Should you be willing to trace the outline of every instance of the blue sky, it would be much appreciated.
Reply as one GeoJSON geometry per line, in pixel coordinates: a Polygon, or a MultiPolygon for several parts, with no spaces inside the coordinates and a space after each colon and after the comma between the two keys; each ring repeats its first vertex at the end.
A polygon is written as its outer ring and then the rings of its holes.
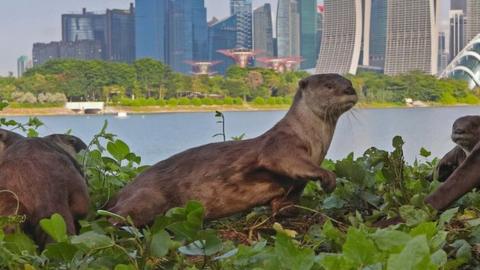
{"type": "MultiPolygon", "coordinates": [[[[89,10],[101,12],[108,8],[118,8],[127,9],[129,5],[133,0],[0,0],[0,41],[0,76],[6,76],[10,70],[16,74],[16,59],[21,55],[27,55],[31,58],[31,50],[34,42],[47,42],[61,39],[61,14],[71,12],[80,12],[84,6],[89,10]]],[[[229,10],[229,0],[205,0],[208,12],[209,19],[213,16],[220,18],[228,16],[229,10]]],[[[277,0],[253,0],[253,7],[255,8],[267,2],[271,3],[275,11],[277,0]]],[[[444,10],[448,10],[449,0],[441,0],[443,5],[444,10]]]]}

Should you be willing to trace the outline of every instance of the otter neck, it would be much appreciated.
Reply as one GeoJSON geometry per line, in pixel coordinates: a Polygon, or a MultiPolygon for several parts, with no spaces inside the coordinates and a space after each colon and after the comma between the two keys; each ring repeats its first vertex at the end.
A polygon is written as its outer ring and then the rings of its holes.
{"type": "Polygon", "coordinates": [[[317,163],[321,163],[326,155],[332,140],[337,122],[338,117],[328,118],[329,117],[321,118],[309,108],[304,99],[300,99],[292,105],[291,109],[287,113],[286,117],[283,120],[299,138],[310,146],[310,153],[313,161],[317,163]],[[304,121],[308,119],[308,122],[304,121]]]}

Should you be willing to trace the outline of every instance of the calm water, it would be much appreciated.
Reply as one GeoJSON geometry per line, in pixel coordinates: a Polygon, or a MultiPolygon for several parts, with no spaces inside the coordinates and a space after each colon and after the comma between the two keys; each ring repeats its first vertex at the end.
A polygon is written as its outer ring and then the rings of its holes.
{"type": "MultiPolygon", "coordinates": [[[[345,157],[348,153],[353,152],[357,155],[362,154],[368,147],[375,146],[382,149],[392,149],[391,140],[396,135],[401,135],[406,142],[405,149],[407,160],[411,162],[417,157],[420,148],[424,147],[431,151],[436,156],[441,156],[452,148],[453,144],[449,138],[452,122],[460,116],[471,114],[480,114],[480,107],[458,107],[456,108],[426,108],[404,109],[357,109],[353,112],[342,116],[336,130],[332,145],[327,156],[333,159],[339,159],[345,157]]],[[[143,164],[152,164],[188,148],[221,140],[220,136],[213,139],[212,135],[219,132],[221,128],[217,123],[213,113],[174,113],[168,114],[133,115],[126,118],[118,118],[114,116],[44,116],[39,118],[46,124],[40,130],[41,135],[46,135],[52,133],[63,133],[70,129],[87,143],[101,128],[105,119],[109,121],[108,131],[116,134],[130,145],[132,151],[141,156],[143,164]]],[[[226,122],[226,132],[228,137],[235,136],[245,133],[247,138],[258,136],[270,128],[285,115],[286,111],[271,111],[267,112],[225,112],[226,122]]],[[[25,121],[26,117],[11,117],[18,121],[25,121]]]]}

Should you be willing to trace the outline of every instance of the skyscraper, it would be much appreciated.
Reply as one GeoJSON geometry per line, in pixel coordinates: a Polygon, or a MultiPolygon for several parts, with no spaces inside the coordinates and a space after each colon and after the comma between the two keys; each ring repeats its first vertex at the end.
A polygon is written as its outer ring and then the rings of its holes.
{"type": "Polygon", "coordinates": [[[192,4],[192,13],[193,35],[193,60],[197,61],[201,61],[208,60],[208,32],[207,15],[207,11],[203,0],[195,0],[192,4]]]}
{"type": "Polygon", "coordinates": [[[220,74],[224,74],[228,67],[234,64],[234,61],[222,54],[218,52],[218,50],[234,48],[237,43],[237,35],[236,31],[237,27],[237,16],[233,15],[223,20],[215,22],[210,24],[209,29],[209,61],[220,61],[220,63],[214,67],[220,74]]]}
{"type": "Polygon", "coordinates": [[[299,0],[300,28],[300,54],[303,59],[301,66],[302,69],[310,69],[315,67],[316,61],[318,54],[316,50],[317,44],[317,0],[299,0]]]}
{"type": "Polygon", "coordinates": [[[134,8],[132,3],[129,10],[107,10],[106,15],[106,42],[105,47],[106,60],[124,62],[132,63],[135,59],[135,33],[134,8]]]}
{"type": "Polygon", "coordinates": [[[135,41],[136,59],[150,58],[164,62],[166,62],[166,46],[165,42],[167,21],[167,0],[136,0],[135,20],[135,41]]]}
{"type": "Polygon", "coordinates": [[[231,15],[236,15],[237,17],[236,21],[237,25],[237,39],[236,48],[244,48],[249,49],[253,48],[252,35],[252,5],[251,0],[230,0],[230,11],[231,15]]]}
{"type": "Polygon", "coordinates": [[[346,74],[348,73],[355,74],[357,70],[360,59],[360,55],[362,47],[363,27],[363,22],[364,18],[362,4],[362,0],[324,0],[324,6],[325,6],[322,42],[316,68],[316,73],[331,73],[346,74]]]}
{"type": "Polygon", "coordinates": [[[450,22],[450,43],[449,41],[450,54],[449,61],[453,60],[458,53],[464,48],[465,44],[465,34],[466,28],[465,30],[466,21],[462,10],[450,10],[449,14],[450,22]]]}
{"type": "Polygon", "coordinates": [[[169,2],[168,15],[168,22],[167,55],[168,59],[167,62],[172,68],[174,70],[178,72],[187,73],[191,71],[191,67],[185,62],[193,59],[193,31],[192,8],[193,0],[174,0],[169,2]]]}
{"type": "Polygon", "coordinates": [[[29,61],[28,56],[22,55],[24,56],[20,56],[17,60],[17,76],[18,78],[22,77],[25,71],[29,68],[30,68],[29,63],[29,61]]]}
{"type": "MultiPolygon", "coordinates": [[[[106,30],[106,21],[105,14],[96,14],[92,12],[88,12],[84,7],[81,14],[62,14],[62,42],[73,42],[85,40],[93,40],[99,42],[102,46],[103,53],[105,52],[106,30]]],[[[102,53],[102,58],[106,57],[102,53]]]]}
{"type": "Polygon", "coordinates": [[[317,32],[316,51],[316,61],[318,60],[318,56],[319,54],[322,41],[323,28],[324,14],[324,8],[323,4],[317,6],[317,32]]]}
{"type": "Polygon", "coordinates": [[[57,59],[70,59],[89,60],[102,59],[103,54],[102,49],[102,45],[99,41],[93,40],[77,40],[79,41],[68,42],[60,41],[62,42],[39,43],[34,43],[33,48],[32,54],[33,58],[33,66],[37,66],[41,65],[50,60],[57,59]]]}
{"type": "Polygon", "coordinates": [[[298,10],[298,4],[297,0],[278,0],[277,15],[276,25],[277,33],[277,49],[279,57],[283,57],[300,56],[300,18],[298,10]]]}
{"type": "Polygon", "coordinates": [[[462,10],[465,15],[467,11],[467,0],[451,0],[450,3],[450,10],[462,10]]]}
{"type": "Polygon", "coordinates": [[[448,65],[449,57],[449,53],[447,52],[446,43],[446,36],[445,32],[439,32],[439,42],[438,49],[439,47],[438,54],[438,72],[439,74],[443,72],[447,66],[448,65]]]}
{"type": "Polygon", "coordinates": [[[476,35],[480,34],[480,0],[467,0],[467,20],[468,18],[467,27],[467,36],[466,43],[473,39],[476,35]]]}
{"type": "Polygon", "coordinates": [[[371,9],[370,26],[369,59],[369,66],[384,68],[385,60],[386,41],[387,35],[387,0],[371,0],[371,9]]]}
{"type": "Polygon", "coordinates": [[[258,57],[274,57],[273,31],[271,11],[271,6],[267,3],[254,10],[253,17],[253,25],[254,39],[253,37],[254,50],[258,51],[258,57]]]}
{"type": "Polygon", "coordinates": [[[390,75],[394,75],[416,70],[422,71],[429,74],[436,74],[438,66],[437,64],[438,54],[438,34],[436,24],[438,8],[437,0],[388,0],[387,27],[387,40],[385,64],[385,74],[390,75]]]}

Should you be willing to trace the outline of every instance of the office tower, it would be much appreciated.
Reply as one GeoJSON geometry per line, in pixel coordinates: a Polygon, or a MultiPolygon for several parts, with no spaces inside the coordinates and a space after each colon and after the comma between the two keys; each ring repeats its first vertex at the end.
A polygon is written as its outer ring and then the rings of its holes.
{"type": "Polygon", "coordinates": [[[450,3],[450,10],[462,10],[465,15],[467,11],[467,0],[451,0],[450,3]]]}
{"type": "Polygon", "coordinates": [[[116,9],[112,10],[107,9],[106,16],[106,42],[105,47],[106,60],[131,63],[135,60],[135,19],[134,17],[135,11],[132,3],[129,10],[120,10],[116,9]]]}
{"type": "Polygon", "coordinates": [[[318,61],[318,56],[319,54],[322,41],[323,28],[324,12],[324,6],[322,5],[318,5],[317,8],[317,32],[316,51],[316,55],[315,60],[318,61]]]}
{"type": "Polygon", "coordinates": [[[252,5],[251,0],[230,0],[230,11],[231,15],[236,15],[237,17],[236,21],[237,25],[237,38],[236,48],[242,48],[251,49],[253,48],[252,35],[252,5]]]}
{"type": "Polygon", "coordinates": [[[438,73],[440,74],[445,69],[448,64],[449,58],[449,54],[446,47],[446,33],[444,32],[439,32],[439,36],[438,41],[439,39],[438,52],[438,73]]]}
{"type": "Polygon", "coordinates": [[[322,42],[316,68],[316,73],[333,73],[344,74],[348,73],[355,74],[357,70],[360,59],[360,55],[362,47],[363,27],[363,15],[362,0],[324,0],[325,9],[324,16],[322,42]]]}
{"type": "Polygon", "coordinates": [[[203,61],[208,60],[208,32],[207,15],[207,11],[205,7],[204,0],[195,0],[192,4],[192,13],[193,35],[193,60],[198,61],[203,61]]]}
{"type": "Polygon", "coordinates": [[[166,46],[165,41],[167,34],[167,14],[168,0],[135,0],[135,43],[136,59],[150,58],[164,62],[166,62],[166,46]]]}
{"type": "Polygon", "coordinates": [[[316,61],[318,55],[316,51],[317,47],[317,0],[298,0],[298,4],[300,19],[300,54],[303,59],[301,66],[300,64],[301,69],[310,69],[315,67],[316,61]]]}
{"type": "Polygon", "coordinates": [[[480,0],[467,0],[467,36],[466,43],[472,40],[476,35],[480,34],[480,0]]]}
{"type": "Polygon", "coordinates": [[[170,1],[168,11],[168,24],[167,53],[167,62],[172,68],[174,70],[178,72],[187,73],[191,71],[191,67],[185,62],[193,60],[193,37],[192,0],[173,0],[175,1],[170,1]]]}
{"type": "Polygon", "coordinates": [[[278,0],[276,28],[277,30],[277,45],[278,57],[283,57],[300,56],[300,18],[298,10],[298,4],[297,0],[278,0]]]}
{"type": "Polygon", "coordinates": [[[428,74],[436,74],[438,66],[437,64],[438,54],[438,35],[436,23],[438,8],[437,0],[388,0],[387,27],[387,40],[385,64],[385,74],[390,75],[395,75],[415,70],[422,71],[428,74]]]}
{"type": "MultiPolygon", "coordinates": [[[[82,13],[78,14],[62,14],[62,42],[73,42],[85,40],[93,40],[99,42],[102,46],[102,51],[105,51],[106,29],[106,21],[105,14],[96,14],[92,12],[87,12],[86,8],[83,8],[82,13]]],[[[105,56],[103,53],[101,57],[105,56]]]]}
{"type": "Polygon", "coordinates": [[[370,25],[369,58],[369,66],[377,67],[383,69],[385,62],[385,57],[387,32],[387,0],[371,0],[371,10],[370,25]]]}
{"type": "Polygon", "coordinates": [[[234,48],[237,43],[237,16],[233,15],[223,20],[209,23],[209,40],[208,44],[209,48],[209,61],[220,61],[220,63],[214,67],[220,74],[224,74],[229,66],[234,65],[234,61],[233,60],[218,52],[218,50],[230,49],[234,48]]]}
{"type": "Polygon", "coordinates": [[[466,28],[465,30],[466,21],[462,10],[450,10],[449,14],[450,22],[450,41],[449,45],[450,51],[450,56],[449,61],[453,60],[458,53],[464,48],[465,44],[465,34],[466,28]]]}
{"type": "Polygon", "coordinates": [[[480,87],[480,59],[478,56],[480,53],[480,33],[467,44],[463,50],[459,52],[455,58],[450,63],[445,70],[441,75],[441,77],[448,77],[467,81],[470,88],[480,87]]]}
{"type": "Polygon", "coordinates": [[[253,17],[253,27],[254,39],[253,37],[254,50],[258,52],[258,57],[274,57],[274,50],[273,31],[271,10],[271,6],[267,3],[254,10],[253,17]]]}
{"type": "Polygon", "coordinates": [[[18,78],[22,77],[24,73],[29,67],[29,61],[28,56],[22,55],[24,56],[20,56],[17,60],[17,76],[18,78]]]}
{"type": "Polygon", "coordinates": [[[32,52],[33,58],[33,66],[38,66],[43,64],[50,60],[57,59],[67,59],[90,60],[98,60],[102,59],[103,54],[102,49],[102,45],[100,41],[92,40],[80,40],[72,42],[68,42],[60,41],[62,42],[39,43],[34,43],[32,52]]]}

